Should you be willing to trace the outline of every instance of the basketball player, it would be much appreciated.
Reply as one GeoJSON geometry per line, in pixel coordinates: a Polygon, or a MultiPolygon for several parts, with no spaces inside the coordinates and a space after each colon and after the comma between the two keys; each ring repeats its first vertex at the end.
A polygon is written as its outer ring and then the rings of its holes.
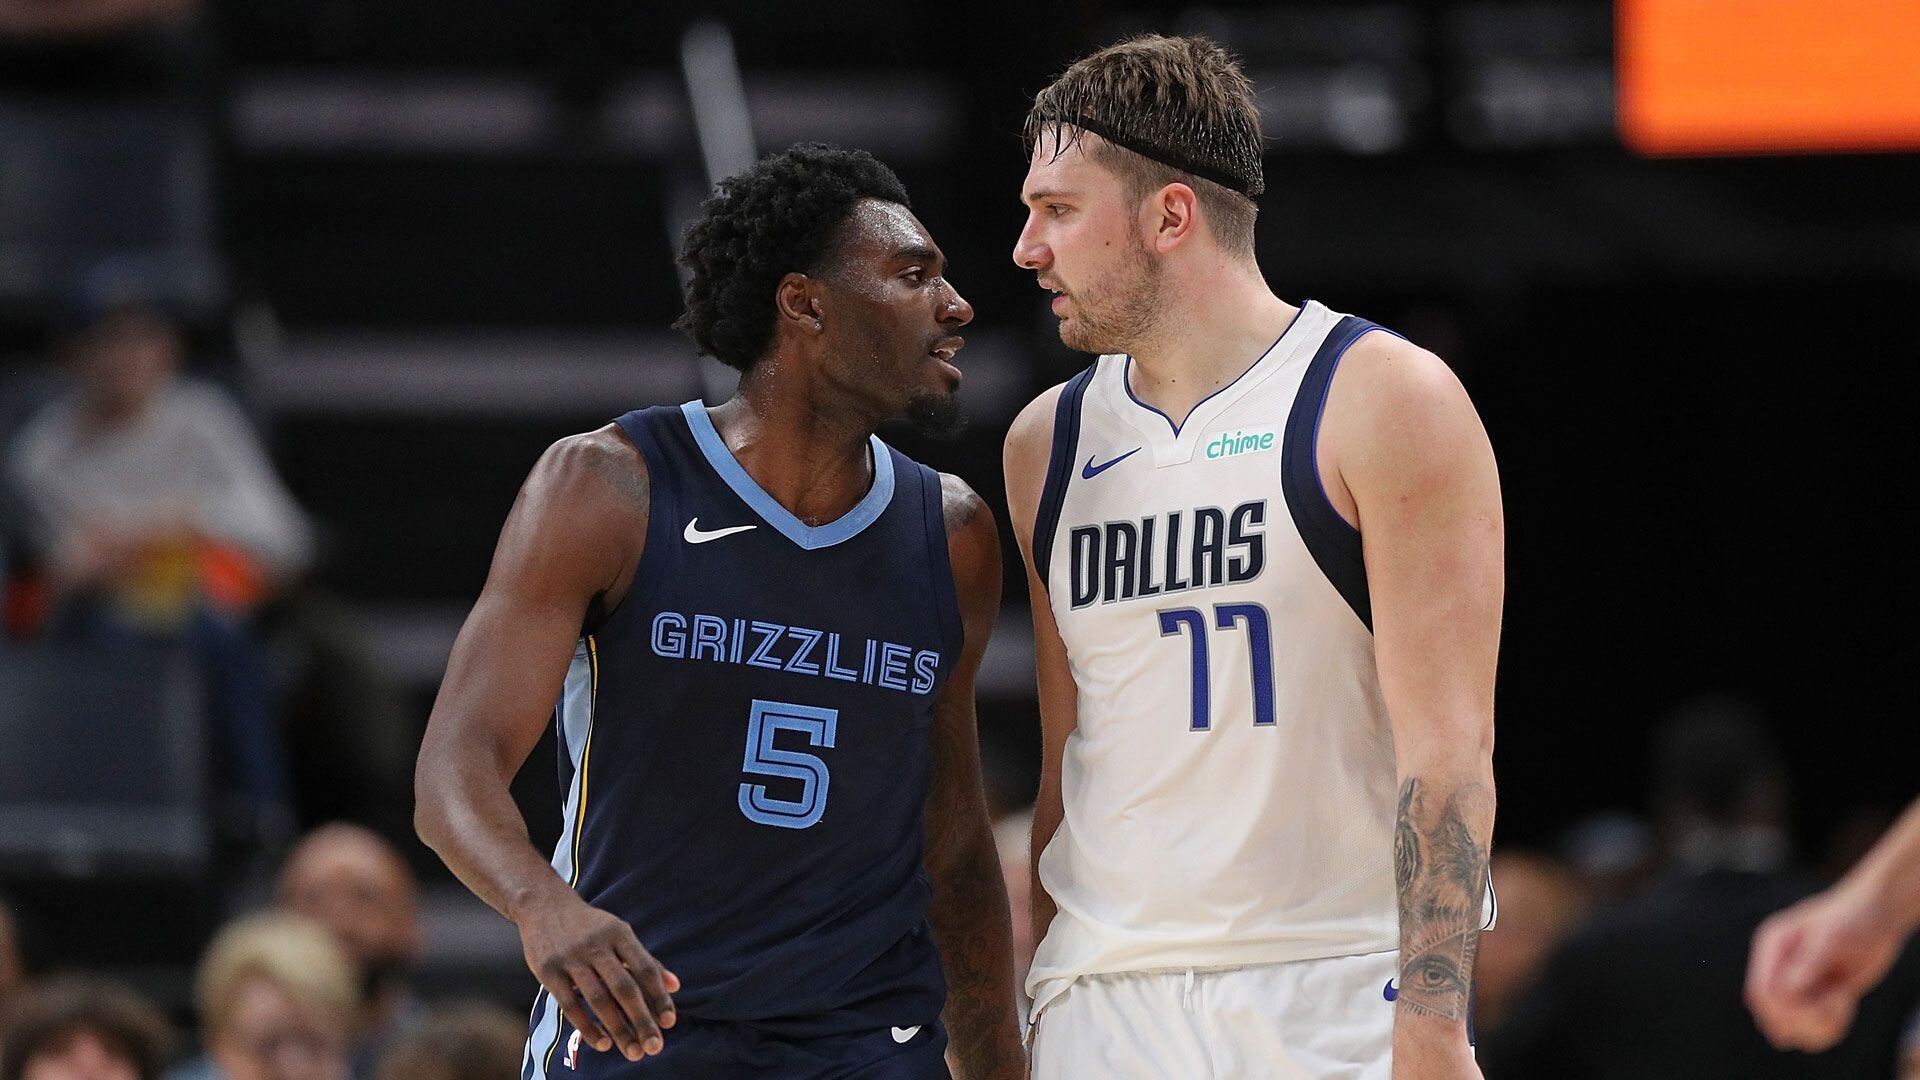
{"type": "Polygon", "coordinates": [[[967,1077],[1024,1076],[1012,998],[1009,918],[979,776],[973,682],[999,602],[1000,568],[994,519],[967,485],[913,462],[872,435],[880,421],[907,416],[935,429],[954,420],[959,330],[973,317],[895,175],[864,152],[796,145],[723,183],[685,238],[689,308],[681,323],[702,350],[743,371],[738,396],[711,410],[697,401],[630,412],[602,429],[560,441],[537,463],[506,523],[485,588],[457,641],[417,767],[419,832],[478,895],[517,924],[529,966],[541,982],[522,1077],[769,1078],[945,1078],[948,1035],[967,1077]],[[552,716],[564,761],[564,832],[550,864],[534,851],[507,786],[552,716]]]}
{"type": "Polygon", "coordinates": [[[1038,95],[1027,120],[1026,222],[1012,254],[1049,291],[1065,344],[1100,356],[1086,371],[1027,406],[1006,439],[1008,498],[1031,573],[1044,735],[1042,784],[1033,833],[1036,929],[1044,934],[1032,970],[1035,1077],[1477,1077],[1467,1033],[1469,986],[1485,900],[1493,800],[1491,710],[1502,585],[1502,516],[1494,459],[1469,398],[1442,361],[1391,333],[1311,301],[1295,308],[1269,291],[1253,255],[1262,148],[1252,88],[1228,56],[1205,39],[1143,37],[1085,57],[1038,95]]]}

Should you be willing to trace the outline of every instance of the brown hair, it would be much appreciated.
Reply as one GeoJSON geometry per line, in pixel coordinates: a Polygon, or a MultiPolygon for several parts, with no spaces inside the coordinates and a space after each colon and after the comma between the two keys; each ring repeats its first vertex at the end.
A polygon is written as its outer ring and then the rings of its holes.
{"type": "Polygon", "coordinates": [[[1252,254],[1256,199],[1264,190],[1262,163],[1263,142],[1253,87],[1231,55],[1207,38],[1143,35],[1115,44],[1077,61],[1036,96],[1024,125],[1024,140],[1029,157],[1043,138],[1051,138],[1055,157],[1076,143],[1085,131],[1098,135],[1101,143],[1089,145],[1089,154],[1122,178],[1135,201],[1175,181],[1193,188],[1217,241],[1230,252],[1252,254]]]}
{"type": "Polygon", "coordinates": [[[120,983],[102,978],[72,976],[57,978],[23,994],[0,1028],[0,1080],[19,1080],[29,1062],[41,1054],[65,1049],[75,1037],[89,1033],[134,1067],[141,1080],[158,1080],[172,1034],[165,1020],[151,1004],[120,983]]]}

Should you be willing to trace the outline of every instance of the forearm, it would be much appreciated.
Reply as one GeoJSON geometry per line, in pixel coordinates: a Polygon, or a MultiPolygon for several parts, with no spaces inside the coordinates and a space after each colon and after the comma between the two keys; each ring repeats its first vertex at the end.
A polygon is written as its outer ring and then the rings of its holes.
{"type": "Polygon", "coordinates": [[[1399,900],[1401,947],[1395,1045],[1424,1043],[1464,1050],[1473,971],[1483,913],[1495,803],[1490,759],[1461,754],[1403,760],[1394,843],[1395,870],[1399,900]]]}
{"type": "MultiPolygon", "coordinates": [[[[417,774],[415,826],[420,837],[472,892],[509,920],[515,920],[518,909],[568,886],[533,846],[525,822],[506,785],[489,764],[474,762],[447,762],[436,766],[422,765],[417,774]]],[[[429,752],[423,749],[423,763],[429,752]]]]}
{"type": "Polygon", "coordinates": [[[1011,921],[1005,887],[990,833],[983,827],[966,847],[934,875],[929,917],[942,959],[949,990],[943,1017],[964,1080],[1023,1077],[1025,1065],[1014,1009],[1011,921]]]}
{"type": "Polygon", "coordinates": [[[1885,914],[1899,937],[1904,937],[1920,925],[1920,801],[1915,801],[1890,830],[1843,880],[1842,888],[1856,891],[1885,914]]]}

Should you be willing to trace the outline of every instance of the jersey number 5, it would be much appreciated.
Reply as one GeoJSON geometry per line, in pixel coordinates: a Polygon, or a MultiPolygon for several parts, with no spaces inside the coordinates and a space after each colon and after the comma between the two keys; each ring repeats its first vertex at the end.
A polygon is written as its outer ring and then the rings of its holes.
{"type": "Polygon", "coordinates": [[[775,747],[775,735],[782,730],[804,734],[811,746],[833,748],[836,736],[837,710],[804,705],[755,699],[752,704],[742,769],[749,774],[800,781],[801,788],[798,799],[782,799],[770,795],[765,784],[740,783],[738,795],[739,810],[752,822],[781,828],[804,829],[816,824],[824,813],[830,778],[826,762],[816,755],[775,747]]]}
{"type": "MultiPolygon", "coordinates": [[[[1269,726],[1275,724],[1275,700],[1270,622],[1265,607],[1252,603],[1216,604],[1213,609],[1215,627],[1222,631],[1232,630],[1237,622],[1244,622],[1249,641],[1251,685],[1256,726],[1269,726]]],[[[1185,632],[1190,635],[1191,667],[1191,731],[1210,731],[1210,677],[1207,621],[1204,612],[1195,608],[1163,609],[1157,613],[1162,637],[1173,636],[1185,632]]]]}

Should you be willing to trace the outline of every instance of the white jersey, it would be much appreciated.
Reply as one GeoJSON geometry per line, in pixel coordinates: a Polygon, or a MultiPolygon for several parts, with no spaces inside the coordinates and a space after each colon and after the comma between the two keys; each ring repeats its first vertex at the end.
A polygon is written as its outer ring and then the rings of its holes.
{"type": "Polygon", "coordinates": [[[1316,470],[1314,436],[1340,353],[1374,325],[1308,301],[1281,337],[1240,378],[1203,400],[1180,426],[1132,395],[1126,355],[1106,355],[1065,386],[1057,409],[1052,456],[1035,524],[1034,551],[1078,690],[1078,727],[1066,743],[1062,766],[1063,822],[1039,860],[1041,881],[1059,907],[1027,979],[1037,1010],[1079,975],[1262,964],[1397,950],[1399,945],[1393,854],[1397,780],[1393,740],[1377,676],[1360,536],[1329,504],[1316,470]]]}

